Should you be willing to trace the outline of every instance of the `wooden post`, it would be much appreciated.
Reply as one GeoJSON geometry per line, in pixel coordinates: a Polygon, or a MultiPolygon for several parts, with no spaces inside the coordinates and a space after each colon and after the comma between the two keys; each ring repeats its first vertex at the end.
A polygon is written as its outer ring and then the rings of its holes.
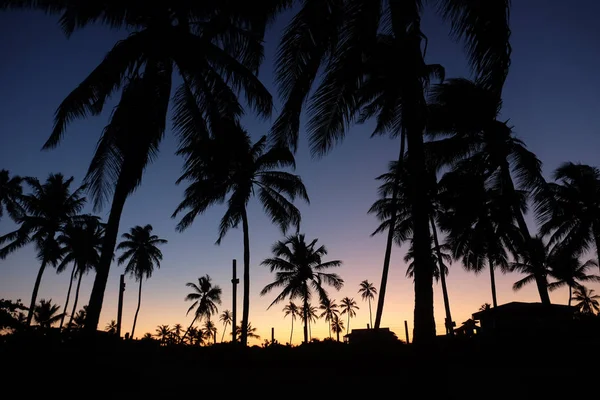
{"type": "Polygon", "coordinates": [[[116,333],[117,337],[121,337],[122,312],[123,306],[123,294],[125,290],[125,287],[124,274],[121,274],[120,277],[119,291],[118,302],[117,328],[116,333]]]}
{"type": "Polygon", "coordinates": [[[408,344],[410,343],[409,336],[408,325],[406,320],[405,319],[404,323],[406,339],[406,343],[408,344]]]}
{"type": "Polygon", "coordinates": [[[231,283],[232,281],[232,325],[232,342],[236,342],[236,334],[237,312],[237,284],[239,283],[239,279],[237,278],[236,269],[236,259],[233,259],[232,268],[232,274],[233,272],[231,283]]]}
{"type": "Polygon", "coordinates": [[[272,327],[271,332],[271,344],[273,344],[275,339],[274,338],[274,327],[272,327]]]}

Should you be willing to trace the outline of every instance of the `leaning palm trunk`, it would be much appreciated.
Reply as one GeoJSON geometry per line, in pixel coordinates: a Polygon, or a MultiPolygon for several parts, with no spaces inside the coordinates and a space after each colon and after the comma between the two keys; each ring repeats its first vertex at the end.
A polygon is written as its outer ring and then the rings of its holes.
{"type": "MultiPolygon", "coordinates": [[[[397,216],[397,211],[395,206],[398,195],[398,188],[400,181],[403,164],[405,149],[405,132],[402,128],[401,137],[401,141],[400,152],[398,160],[396,174],[394,179],[392,197],[392,212],[390,218],[390,224],[387,239],[380,288],[377,307],[375,324],[374,328],[378,329],[380,327],[384,304],[392,250],[397,216]]],[[[373,327],[373,323],[371,313],[371,307],[369,299],[370,321],[372,329],[373,327]]]]}
{"type": "Polygon", "coordinates": [[[74,278],[75,273],[77,269],[77,263],[74,263],[73,269],[71,274],[65,303],[63,310],[63,311],[60,322],[59,329],[62,329],[67,310],[67,307],[69,302],[72,285],[74,278]]]}
{"type": "Polygon", "coordinates": [[[48,261],[44,259],[41,265],[37,275],[32,294],[30,305],[28,312],[26,325],[30,327],[33,316],[33,313],[35,309],[39,288],[44,271],[48,261]]]}
{"type": "Polygon", "coordinates": [[[568,285],[569,289],[569,292],[568,305],[570,308],[572,301],[572,285],[568,285]]]}
{"type": "Polygon", "coordinates": [[[434,243],[437,255],[440,273],[440,277],[445,310],[446,318],[445,322],[446,332],[449,336],[453,336],[454,332],[449,302],[449,298],[446,284],[445,275],[445,266],[443,262],[440,246],[437,233],[437,228],[433,216],[430,216],[430,220],[434,243]]]}
{"type": "Polygon", "coordinates": [[[110,267],[113,257],[114,250],[116,245],[120,220],[127,196],[127,191],[125,187],[125,176],[120,175],[114,195],[110,213],[106,228],[102,247],[102,251],[89,301],[85,329],[89,332],[96,332],[102,307],[104,295],[109,274],[110,267]]]}
{"type": "Polygon", "coordinates": [[[490,278],[492,295],[493,307],[497,307],[496,286],[495,281],[494,264],[491,258],[492,257],[488,257],[488,261],[490,273],[490,278]]]}
{"type": "MultiPolygon", "coordinates": [[[[82,275],[81,271],[80,271],[78,279],[73,306],[72,311],[67,328],[68,329],[70,329],[77,309],[76,309],[78,302],[78,300],[83,273],[82,275]]],[[[86,320],[84,326],[85,327],[87,323],[87,313],[86,315],[86,320]]]]}
{"type": "Polygon", "coordinates": [[[597,253],[598,261],[598,265],[600,269],[600,233],[598,229],[593,229],[593,234],[594,236],[597,253]]]}
{"type": "Polygon", "coordinates": [[[291,325],[290,341],[290,345],[292,344],[293,336],[294,320],[293,316],[292,318],[291,325]]]}
{"type": "Polygon", "coordinates": [[[130,339],[134,339],[134,335],[137,319],[141,304],[142,284],[143,280],[143,276],[140,276],[140,281],[138,297],[138,302],[134,318],[130,339]]]}
{"type": "Polygon", "coordinates": [[[304,331],[304,343],[308,343],[309,341],[309,331],[308,310],[308,302],[306,296],[305,296],[303,313],[304,331]]]}
{"type": "Polygon", "coordinates": [[[198,316],[197,312],[194,317],[194,318],[189,326],[182,337],[181,336],[180,343],[183,343],[186,337],[193,325],[196,321],[198,317],[198,316]]]}
{"type": "Polygon", "coordinates": [[[224,324],[224,328],[221,340],[221,343],[223,343],[225,333],[226,333],[227,328],[228,324],[224,324]]]}
{"type": "Polygon", "coordinates": [[[244,248],[244,261],[243,286],[244,290],[243,297],[243,308],[241,332],[241,342],[243,346],[247,346],[248,330],[249,306],[250,279],[249,274],[250,255],[249,240],[249,235],[248,220],[245,208],[242,212],[242,216],[244,248]]]}

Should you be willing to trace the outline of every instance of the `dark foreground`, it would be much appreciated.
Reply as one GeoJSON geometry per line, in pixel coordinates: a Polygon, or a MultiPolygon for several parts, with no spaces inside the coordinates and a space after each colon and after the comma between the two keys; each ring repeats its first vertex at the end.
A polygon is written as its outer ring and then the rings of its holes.
{"type": "Polygon", "coordinates": [[[564,392],[598,393],[597,382],[600,340],[590,335],[555,335],[545,339],[535,338],[503,339],[478,337],[470,339],[439,340],[423,348],[397,343],[383,346],[365,345],[349,345],[333,342],[320,342],[293,348],[281,346],[242,348],[228,344],[219,344],[208,347],[161,346],[156,342],[127,342],[113,338],[96,338],[93,342],[76,337],[67,341],[37,336],[15,337],[0,343],[0,398],[21,398],[27,395],[66,398],[120,398],[124,393],[139,399],[159,395],[169,399],[184,395],[199,399],[216,396],[225,399],[241,396],[249,398],[366,398],[429,398],[441,396],[448,398],[537,398],[547,395],[554,398],[564,392]]]}

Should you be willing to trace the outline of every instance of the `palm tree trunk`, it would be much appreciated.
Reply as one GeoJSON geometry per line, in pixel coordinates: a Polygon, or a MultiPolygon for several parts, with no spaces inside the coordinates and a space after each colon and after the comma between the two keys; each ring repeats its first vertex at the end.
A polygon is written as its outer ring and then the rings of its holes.
{"type": "MultiPolygon", "coordinates": [[[[397,216],[397,212],[395,206],[390,217],[390,224],[388,232],[383,268],[376,313],[375,328],[379,328],[382,316],[384,304],[392,250],[397,216]]],[[[405,150],[405,130],[402,128],[401,137],[401,143],[393,189],[392,196],[392,204],[395,205],[398,195],[398,188],[402,170],[405,150]]],[[[371,327],[373,327],[372,323],[372,318],[370,319],[371,327]]]]}
{"type": "Polygon", "coordinates": [[[26,323],[27,326],[30,326],[32,321],[33,315],[35,309],[39,288],[44,271],[47,264],[47,260],[43,260],[37,275],[32,294],[30,305],[28,312],[26,323]]]}
{"type": "Polygon", "coordinates": [[[185,338],[189,332],[189,331],[193,325],[196,321],[198,317],[198,314],[195,314],[194,318],[189,326],[180,340],[180,343],[184,343],[183,342],[185,338]]]}
{"type": "MultiPolygon", "coordinates": [[[[78,300],[83,273],[82,275],[81,270],[78,278],[78,282],[76,288],[75,296],[71,315],[69,321],[67,329],[70,329],[74,316],[76,312],[76,308],[78,303],[78,300]]],[[[84,328],[87,323],[87,314],[86,316],[86,320],[84,326],[84,328]]]]}
{"type": "Polygon", "coordinates": [[[65,303],[61,317],[59,328],[60,329],[62,329],[67,310],[67,307],[69,302],[72,285],[77,267],[77,263],[75,261],[70,278],[69,285],[68,289],[65,303]]]}
{"type": "Polygon", "coordinates": [[[104,295],[118,235],[120,220],[124,205],[127,198],[127,192],[125,184],[125,174],[121,173],[115,191],[108,221],[106,226],[101,255],[98,265],[96,269],[96,274],[88,306],[85,330],[90,333],[95,333],[97,329],[103,302],[104,295]]]}
{"type": "Polygon", "coordinates": [[[369,306],[370,322],[371,325],[370,326],[371,330],[373,327],[372,317],[371,306],[371,300],[369,297],[368,302],[369,306]]]}
{"type": "Polygon", "coordinates": [[[243,310],[241,332],[241,342],[243,346],[247,346],[248,330],[249,306],[250,282],[249,272],[250,256],[249,231],[247,214],[245,207],[242,211],[243,237],[244,245],[244,258],[243,287],[244,291],[243,296],[243,310]]]}
{"type": "Polygon", "coordinates": [[[440,246],[437,233],[437,228],[433,216],[430,216],[430,222],[436,250],[440,272],[440,277],[442,289],[445,310],[446,318],[445,322],[446,332],[449,336],[453,336],[454,332],[449,302],[449,299],[444,272],[446,268],[443,262],[440,246]]]}
{"type": "Polygon", "coordinates": [[[331,325],[332,321],[330,320],[328,321],[329,329],[329,336],[330,340],[332,338],[331,325]]]}
{"type": "Polygon", "coordinates": [[[292,344],[293,336],[294,319],[293,315],[292,317],[291,326],[290,341],[290,345],[292,344]]]}
{"type": "Polygon", "coordinates": [[[568,285],[569,289],[569,293],[568,304],[569,308],[571,306],[572,298],[572,286],[570,285],[568,285]]]}
{"type": "Polygon", "coordinates": [[[304,343],[308,343],[309,339],[308,329],[309,327],[308,314],[308,303],[307,298],[305,295],[304,302],[303,318],[304,326],[304,343]]]}
{"type": "Polygon", "coordinates": [[[134,334],[138,315],[141,304],[142,284],[143,280],[143,276],[140,276],[140,281],[138,297],[138,302],[134,318],[130,339],[134,339],[134,334]]]}
{"type": "MultiPolygon", "coordinates": [[[[531,248],[532,238],[522,212],[515,195],[515,189],[510,172],[510,167],[508,161],[505,159],[501,166],[501,172],[503,176],[503,181],[505,182],[511,198],[513,202],[512,207],[513,212],[522,235],[525,240],[525,244],[527,249],[531,248]]],[[[544,269],[539,265],[535,265],[536,269],[534,273],[537,288],[542,304],[551,304],[547,287],[548,285],[546,277],[541,271],[544,269]]]]}
{"type": "Polygon", "coordinates": [[[339,337],[340,331],[338,330],[336,330],[337,338],[337,342],[340,342],[340,338],[339,337]]]}
{"type": "MultiPolygon", "coordinates": [[[[350,313],[348,313],[347,324],[346,331],[348,335],[349,332],[349,325],[350,317],[350,313]]],[[[339,339],[338,340],[339,342],[339,339]]]]}
{"type": "Polygon", "coordinates": [[[594,236],[598,260],[597,258],[599,269],[600,267],[600,231],[599,233],[597,229],[594,229],[593,232],[594,236]]]}
{"type": "Polygon", "coordinates": [[[491,287],[492,294],[493,308],[497,307],[496,287],[495,280],[494,265],[490,257],[488,257],[488,261],[490,273],[491,287]]]}
{"type": "Polygon", "coordinates": [[[227,324],[224,324],[224,328],[222,336],[221,343],[223,343],[225,333],[226,333],[227,328],[227,324]]]}

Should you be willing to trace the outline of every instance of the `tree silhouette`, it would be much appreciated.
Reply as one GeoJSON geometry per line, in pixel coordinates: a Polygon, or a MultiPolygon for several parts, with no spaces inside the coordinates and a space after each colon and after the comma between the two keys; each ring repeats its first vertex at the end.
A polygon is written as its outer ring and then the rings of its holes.
{"type": "Polygon", "coordinates": [[[82,188],[77,189],[71,193],[70,188],[74,178],[67,179],[61,174],[51,174],[43,184],[36,178],[27,177],[23,180],[31,187],[32,193],[22,196],[21,201],[25,213],[15,220],[20,225],[17,230],[0,237],[0,244],[10,242],[0,250],[0,259],[4,259],[7,255],[31,242],[35,244],[38,258],[41,262],[32,293],[26,324],[30,325],[36,305],[36,301],[43,274],[48,263],[55,268],[63,256],[56,238],[57,234],[65,224],[74,218],[83,207],[86,200],[81,194],[82,188]]]}
{"type": "Polygon", "coordinates": [[[307,244],[304,234],[296,234],[274,244],[272,251],[274,257],[265,259],[261,264],[269,267],[271,272],[276,272],[275,281],[265,286],[260,293],[262,297],[276,288],[281,288],[282,290],[268,307],[281,302],[288,298],[292,301],[297,298],[301,299],[303,304],[304,342],[308,344],[308,318],[309,306],[312,296],[312,290],[317,293],[321,302],[328,300],[328,295],[322,285],[324,283],[340,290],[343,285],[343,280],[335,273],[322,272],[329,268],[341,266],[342,262],[338,260],[323,262],[321,258],[327,255],[327,250],[324,245],[316,248],[317,238],[307,244]]]}
{"type": "Polygon", "coordinates": [[[336,334],[336,338],[339,343],[340,341],[340,334],[344,329],[344,325],[343,320],[339,319],[339,315],[335,315],[333,320],[331,321],[330,326],[331,331],[332,331],[336,334]]]}
{"type": "Polygon", "coordinates": [[[138,315],[141,303],[142,283],[144,278],[148,279],[151,277],[155,267],[160,269],[160,263],[162,260],[162,253],[158,247],[159,245],[168,243],[166,239],[161,239],[156,235],[152,234],[153,227],[149,224],[144,226],[136,226],[130,229],[131,232],[122,234],[123,241],[118,244],[117,249],[124,251],[118,259],[118,264],[121,265],[127,261],[124,273],[133,276],[139,283],[138,301],[130,337],[133,339],[138,315]]]}
{"type": "Polygon", "coordinates": [[[588,274],[588,270],[593,267],[598,267],[598,263],[594,260],[589,260],[582,264],[578,257],[572,255],[567,257],[563,256],[559,258],[555,263],[551,264],[550,276],[557,280],[548,284],[548,286],[551,291],[568,285],[569,291],[568,305],[571,306],[572,296],[573,289],[583,286],[580,282],[600,282],[600,276],[588,274]]]}
{"type": "Polygon", "coordinates": [[[291,345],[293,340],[293,336],[294,320],[295,320],[297,316],[301,316],[300,312],[300,308],[294,303],[291,300],[283,309],[282,311],[284,312],[284,317],[290,316],[291,317],[291,321],[290,344],[291,345]]]}
{"type": "Polygon", "coordinates": [[[68,327],[69,329],[73,328],[78,329],[82,329],[85,327],[87,318],[87,310],[88,306],[82,306],[84,307],[80,310],[73,316],[70,319],[68,327]]]}
{"type": "MultiPolygon", "coordinates": [[[[253,327],[252,326],[249,322],[246,328],[248,338],[253,338],[259,340],[260,340],[260,335],[256,334],[257,328],[253,327]]],[[[236,326],[236,336],[242,335],[241,334],[242,330],[240,326],[236,326]]]]}
{"type": "Polygon", "coordinates": [[[231,325],[233,320],[233,316],[230,310],[224,310],[219,317],[219,321],[223,323],[223,333],[222,335],[221,342],[223,342],[224,336],[226,332],[227,328],[227,327],[231,325]]]}
{"type": "Polygon", "coordinates": [[[186,314],[195,309],[194,318],[181,340],[183,341],[192,327],[196,320],[204,318],[209,319],[218,312],[217,305],[221,305],[221,295],[222,291],[219,286],[213,286],[209,275],[205,275],[205,276],[198,278],[198,284],[191,282],[186,283],[186,286],[192,288],[193,292],[189,293],[185,298],[185,301],[193,301],[186,314]]]}
{"type": "Polygon", "coordinates": [[[334,300],[327,298],[322,298],[319,307],[321,311],[320,318],[324,318],[327,323],[328,321],[329,329],[329,338],[332,338],[331,331],[332,324],[339,316],[340,310],[339,312],[338,307],[334,300]]]}
{"type": "Polygon", "coordinates": [[[52,325],[58,322],[61,318],[60,309],[60,305],[53,304],[51,299],[47,301],[42,298],[39,304],[35,308],[33,315],[34,320],[43,328],[51,328],[52,325]]]}
{"type": "Polygon", "coordinates": [[[174,336],[175,342],[180,342],[181,338],[181,334],[183,331],[183,326],[180,324],[178,323],[174,325],[172,329],[172,333],[174,336]]]}
{"type": "Polygon", "coordinates": [[[364,280],[360,283],[360,287],[358,293],[361,294],[361,298],[368,301],[369,307],[370,327],[373,328],[372,320],[371,303],[371,299],[372,301],[377,293],[376,288],[368,280],[364,280]]]}
{"type": "MultiPolygon", "coordinates": [[[[252,145],[249,136],[237,122],[226,125],[228,130],[215,138],[199,141],[179,151],[186,156],[186,169],[179,181],[187,180],[191,182],[185,193],[185,198],[174,212],[173,217],[185,209],[190,209],[177,226],[179,231],[186,229],[193,221],[197,215],[206,211],[211,205],[225,202],[228,195],[227,209],[221,221],[218,245],[229,230],[238,226],[242,222],[244,246],[244,272],[243,276],[244,288],[242,326],[247,326],[249,309],[250,283],[250,243],[247,204],[256,192],[266,214],[279,226],[284,234],[291,224],[298,229],[301,217],[299,211],[292,202],[297,196],[308,201],[306,190],[299,176],[277,169],[281,167],[295,167],[294,155],[288,150],[280,147],[266,148],[266,135],[252,145]]],[[[246,332],[242,331],[241,341],[242,345],[247,345],[246,332]]]]}
{"type": "Polygon", "coordinates": [[[580,286],[575,289],[573,298],[577,302],[576,306],[580,313],[584,315],[594,315],[600,313],[600,307],[599,303],[600,295],[595,294],[593,289],[589,289],[584,286],[580,286]]]}
{"type": "Polygon", "coordinates": [[[13,220],[17,221],[19,217],[23,215],[24,211],[21,205],[22,191],[22,178],[14,175],[11,178],[8,170],[2,169],[0,172],[0,221],[4,214],[4,210],[13,220]]]}
{"type": "Polygon", "coordinates": [[[112,335],[115,335],[117,331],[117,323],[115,320],[111,320],[106,326],[105,328],[106,332],[112,335]]]}
{"type": "Polygon", "coordinates": [[[204,330],[205,334],[209,339],[213,339],[213,340],[216,345],[217,339],[217,329],[215,325],[210,319],[206,319],[204,323],[204,330]]]}
{"type": "Polygon", "coordinates": [[[155,335],[159,340],[163,346],[167,345],[168,341],[169,341],[172,334],[172,332],[169,326],[170,325],[159,325],[156,329],[156,333],[155,335]]]}
{"type": "MultiPolygon", "coordinates": [[[[350,318],[356,317],[356,312],[359,308],[353,298],[345,297],[341,301],[340,305],[341,311],[341,315],[347,314],[347,319],[346,332],[349,333],[350,322],[350,318]]],[[[339,334],[338,336],[338,342],[339,340],[339,334]]]]}
{"type": "MultiPolygon", "coordinates": [[[[306,316],[306,321],[308,324],[308,334],[309,340],[312,340],[311,324],[317,321],[318,317],[319,319],[318,311],[317,307],[316,307],[309,304],[308,305],[304,305],[300,307],[300,312],[304,320],[304,316],[306,316]]],[[[307,343],[307,341],[304,342],[307,343]]],[[[306,327],[306,322],[305,325],[306,327]]]]}

